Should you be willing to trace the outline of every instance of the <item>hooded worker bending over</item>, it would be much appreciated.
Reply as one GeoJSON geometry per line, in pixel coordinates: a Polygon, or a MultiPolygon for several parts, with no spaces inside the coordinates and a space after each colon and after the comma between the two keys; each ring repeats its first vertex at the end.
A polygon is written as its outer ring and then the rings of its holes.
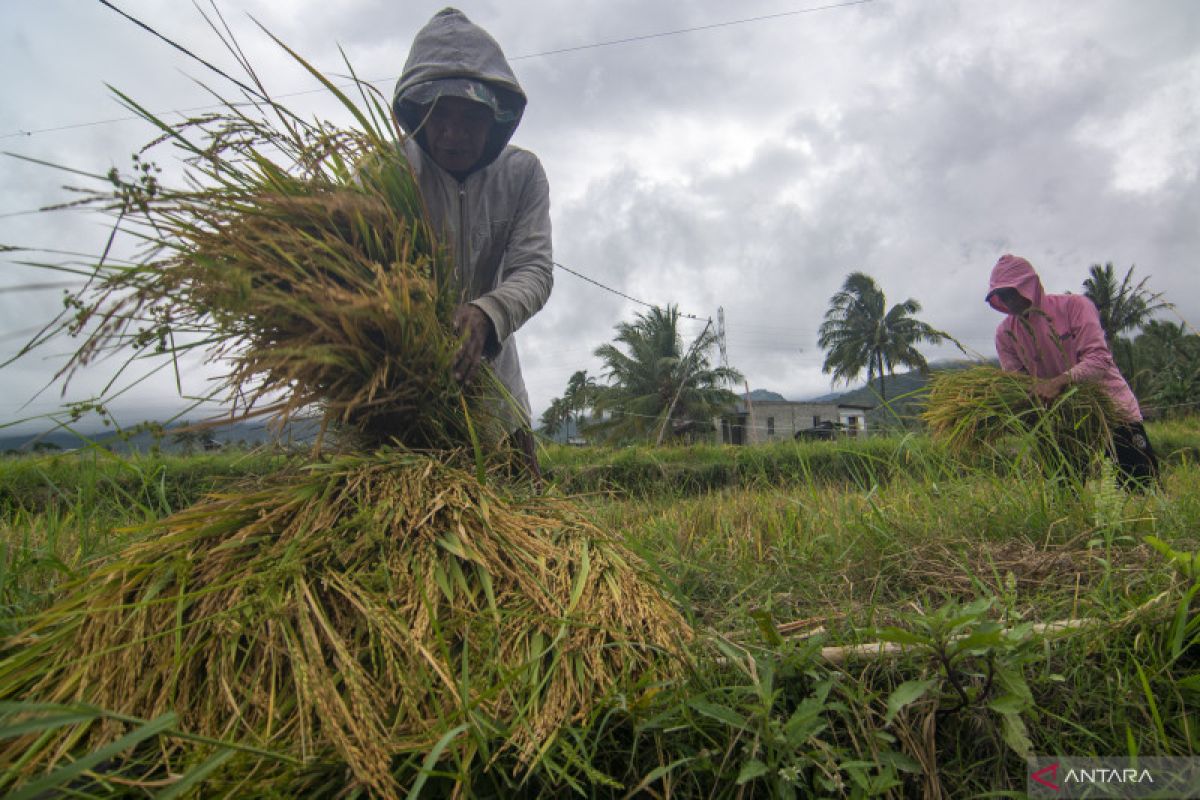
{"type": "Polygon", "coordinates": [[[496,40],[457,10],[448,8],[435,15],[417,35],[394,93],[393,111],[408,137],[404,144],[405,155],[415,171],[433,225],[452,248],[461,301],[453,321],[464,341],[455,364],[455,378],[466,384],[485,358],[515,403],[517,413],[509,423],[515,444],[526,453],[535,478],[538,474],[528,397],[521,372],[514,332],[544,306],[553,285],[549,188],[543,167],[532,153],[508,144],[522,116],[527,100],[496,40]]]}
{"type": "Polygon", "coordinates": [[[1158,479],[1157,460],[1145,431],[1138,401],[1116,365],[1101,326],[1097,309],[1085,295],[1046,294],[1037,273],[1025,258],[1004,254],[993,268],[986,300],[995,309],[1007,315],[996,330],[995,343],[1001,366],[1004,370],[1024,373],[1039,379],[1035,386],[1036,394],[1046,402],[1052,401],[1070,384],[1084,382],[1097,383],[1112,399],[1123,422],[1113,430],[1114,457],[1126,483],[1135,481],[1142,486],[1158,479]]]}

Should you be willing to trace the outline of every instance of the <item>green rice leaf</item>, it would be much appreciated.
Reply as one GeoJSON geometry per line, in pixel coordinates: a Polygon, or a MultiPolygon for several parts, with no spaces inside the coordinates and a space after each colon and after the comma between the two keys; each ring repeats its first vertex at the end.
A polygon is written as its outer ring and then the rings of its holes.
{"type": "Polygon", "coordinates": [[[237,751],[230,749],[219,751],[200,764],[190,769],[175,783],[155,796],[155,800],[174,800],[185,795],[202,784],[207,778],[235,755],[237,751]]]}
{"type": "Polygon", "coordinates": [[[62,787],[92,768],[126,750],[168,731],[175,726],[177,719],[173,713],[167,713],[139,727],[111,743],[86,754],[69,764],[41,778],[24,785],[21,789],[9,795],[9,800],[30,800],[48,791],[62,787]]]}
{"type": "Polygon", "coordinates": [[[420,797],[420,793],[429,777],[435,774],[434,769],[442,754],[452,742],[468,729],[468,725],[463,723],[448,731],[442,736],[426,755],[422,763],[419,777],[414,782],[410,788],[407,797],[411,800],[416,800],[420,797]]]}

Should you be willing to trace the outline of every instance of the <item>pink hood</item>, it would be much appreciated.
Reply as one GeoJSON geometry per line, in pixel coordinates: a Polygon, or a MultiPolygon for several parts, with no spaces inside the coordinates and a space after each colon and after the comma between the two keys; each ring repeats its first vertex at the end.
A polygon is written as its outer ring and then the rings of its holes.
{"type": "Polygon", "coordinates": [[[1022,257],[1006,254],[1000,258],[992,270],[989,286],[989,292],[985,298],[994,309],[1003,313],[1009,313],[994,295],[997,290],[1003,288],[1014,288],[1024,297],[1031,302],[1034,308],[1041,308],[1044,292],[1040,279],[1030,263],[1022,257]]]}
{"type": "Polygon", "coordinates": [[[1093,303],[1086,296],[1066,294],[1045,294],[1040,279],[1031,264],[1023,258],[1006,253],[993,267],[986,300],[995,309],[1006,315],[996,329],[995,346],[1003,369],[1046,379],[1067,373],[1073,383],[1088,381],[1097,383],[1111,396],[1119,411],[1129,421],[1140,421],[1142,417],[1137,400],[1115,364],[1093,303]],[[1000,288],[1014,288],[1033,305],[1022,315],[1011,314],[993,294],[1000,288]]]}

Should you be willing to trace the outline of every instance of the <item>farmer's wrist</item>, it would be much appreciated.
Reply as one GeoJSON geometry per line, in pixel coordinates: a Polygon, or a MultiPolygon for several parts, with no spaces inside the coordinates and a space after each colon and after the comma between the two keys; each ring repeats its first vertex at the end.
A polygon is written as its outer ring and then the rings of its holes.
{"type": "Polygon", "coordinates": [[[498,354],[499,348],[498,328],[488,308],[481,303],[473,301],[464,307],[471,310],[473,324],[479,324],[478,332],[481,338],[483,355],[490,358],[498,354]]]}

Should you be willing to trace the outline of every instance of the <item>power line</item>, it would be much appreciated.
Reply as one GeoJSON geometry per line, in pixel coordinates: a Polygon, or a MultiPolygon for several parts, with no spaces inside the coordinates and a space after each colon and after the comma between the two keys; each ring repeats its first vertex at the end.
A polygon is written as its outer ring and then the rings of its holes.
{"type": "Polygon", "coordinates": [[[769,20],[865,4],[875,0],[849,0],[845,2],[784,12],[679,29],[675,30],[641,35],[545,51],[513,57],[509,61],[514,61],[561,54],[642,41],[769,20]]]}
{"type": "Polygon", "coordinates": [[[0,219],[13,218],[20,216],[29,216],[44,213],[49,209],[42,208],[38,209],[35,209],[20,211],[0,213],[0,219]]]}
{"type": "Polygon", "coordinates": [[[0,336],[0,343],[6,343],[17,340],[23,339],[27,339],[40,331],[45,329],[45,325],[38,325],[33,327],[25,328],[20,330],[8,332],[0,336]]]}
{"type": "MultiPolygon", "coordinates": [[[[844,2],[740,19],[566,47],[509,57],[510,62],[551,56],[699,32],[867,4],[876,0],[848,0],[844,2]]],[[[251,94],[271,103],[259,92],[248,87],[219,69],[105,0],[98,1],[190,57],[200,62],[251,94]]],[[[128,116],[104,120],[69,124],[31,130],[22,130],[0,135],[0,139],[24,137],[142,119],[138,116],[128,116]]],[[[275,95],[277,99],[282,99],[323,92],[326,88],[320,87],[275,95]]],[[[209,104],[166,113],[186,113],[224,107],[224,104],[209,104]]],[[[361,81],[371,85],[392,83],[393,77],[361,81]]],[[[355,82],[339,84],[337,88],[353,88],[355,82]]],[[[231,104],[235,107],[247,104],[231,104]]]]}
{"type": "Polygon", "coordinates": [[[41,291],[53,289],[70,288],[81,286],[83,281],[78,280],[74,281],[66,281],[35,283],[7,286],[0,286],[0,294],[33,291],[41,291]]]}
{"type": "MultiPolygon", "coordinates": [[[[647,302],[631,296],[621,291],[606,285],[590,277],[565,266],[558,262],[552,262],[554,266],[600,288],[637,304],[651,308],[663,308],[664,306],[647,302]]],[[[705,321],[705,319],[695,315],[679,312],[679,317],[699,321],[705,321]]]]}

